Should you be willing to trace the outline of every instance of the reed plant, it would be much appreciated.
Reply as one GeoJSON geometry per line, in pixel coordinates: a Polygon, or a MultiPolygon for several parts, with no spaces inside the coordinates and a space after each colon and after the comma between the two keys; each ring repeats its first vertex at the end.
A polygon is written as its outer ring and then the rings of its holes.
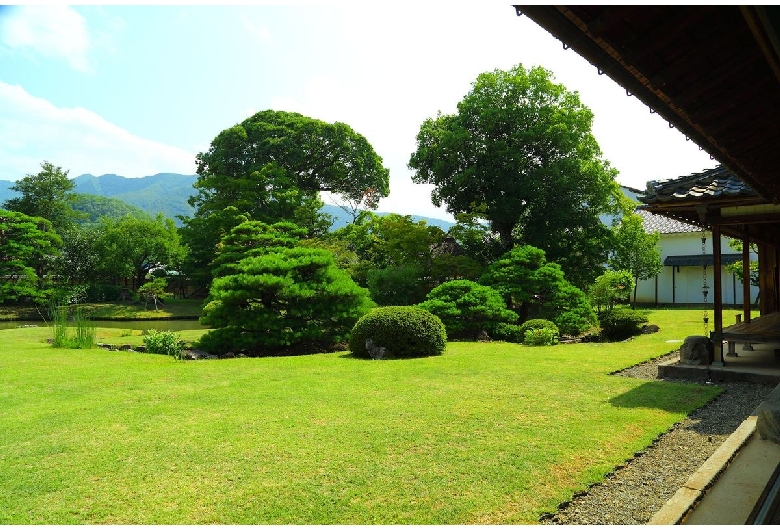
{"type": "Polygon", "coordinates": [[[95,325],[89,320],[80,307],[76,306],[73,312],[73,318],[71,322],[69,319],[70,313],[69,306],[64,304],[55,302],[50,311],[53,318],[53,335],[52,344],[54,348],[88,349],[95,347],[96,343],[95,336],[95,325]]]}

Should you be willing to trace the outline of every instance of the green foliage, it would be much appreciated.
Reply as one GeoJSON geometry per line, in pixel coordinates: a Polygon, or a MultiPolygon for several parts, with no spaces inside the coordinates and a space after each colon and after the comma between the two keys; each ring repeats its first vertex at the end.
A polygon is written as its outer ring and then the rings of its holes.
{"type": "Polygon", "coordinates": [[[636,289],[639,281],[649,279],[661,272],[663,265],[661,261],[660,236],[658,232],[648,233],[644,230],[643,219],[638,213],[623,214],[619,221],[613,226],[614,246],[609,262],[612,269],[629,271],[635,280],[634,286],[634,303],[636,298],[636,289]]]}
{"type": "Polygon", "coordinates": [[[294,113],[268,110],[259,112],[241,123],[223,131],[212,141],[209,150],[197,156],[198,178],[194,186],[197,193],[188,201],[196,209],[193,218],[185,220],[184,240],[192,250],[195,258],[193,266],[208,269],[216,243],[236,224],[226,225],[219,217],[226,208],[233,207],[246,218],[270,224],[285,220],[293,222],[306,229],[310,237],[324,234],[333,220],[322,215],[320,193],[324,192],[374,208],[380,198],[389,194],[389,173],[366,139],[345,124],[338,122],[331,124],[294,113]]]}
{"type": "Polygon", "coordinates": [[[61,167],[57,167],[45,160],[41,165],[41,171],[36,175],[29,174],[15,183],[10,189],[18,192],[20,196],[7,200],[4,205],[6,209],[22,213],[32,217],[41,217],[50,221],[55,232],[60,233],[72,225],[78,215],[72,208],[68,201],[69,195],[74,187],[73,182],[67,178],[68,171],[63,171],[61,167]]]}
{"type": "Polygon", "coordinates": [[[73,326],[69,325],[69,306],[58,302],[53,302],[50,310],[53,316],[53,333],[52,346],[58,348],[81,349],[89,349],[95,347],[95,326],[83,313],[79,307],[75,308],[73,316],[73,326]]]}
{"type": "Polygon", "coordinates": [[[338,268],[332,254],[323,249],[294,246],[294,235],[299,229],[288,222],[270,226],[258,222],[250,221],[237,226],[223,241],[220,253],[216,260],[220,276],[214,278],[201,321],[214,328],[201,338],[200,347],[213,353],[242,352],[248,355],[273,355],[285,353],[303,353],[317,348],[328,349],[345,340],[356,321],[373,306],[365,289],[356,285],[346,273],[338,268]]]}
{"type": "Polygon", "coordinates": [[[462,338],[475,339],[483,330],[488,332],[500,323],[516,323],[518,318],[517,314],[507,308],[500,294],[492,288],[469,280],[453,280],[439,285],[429,293],[425,302],[420,303],[417,307],[427,310],[440,318],[446,327],[447,333],[450,338],[462,338]]]}
{"type": "Polygon", "coordinates": [[[629,308],[621,307],[617,307],[613,309],[605,312],[599,317],[600,324],[602,329],[601,334],[602,338],[609,341],[620,341],[641,334],[642,325],[648,322],[648,318],[638,311],[629,308]]]}
{"type": "Polygon", "coordinates": [[[168,355],[177,360],[182,360],[184,351],[186,344],[179,335],[170,331],[160,331],[152,329],[145,331],[143,341],[147,352],[157,354],[168,355]]]}
{"type": "Polygon", "coordinates": [[[516,324],[510,324],[502,322],[495,324],[489,333],[492,339],[519,344],[522,344],[524,340],[524,331],[520,325],[516,324]]]}
{"type": "Polygon", "coordinates": [[[554,335],[558,336],[559,330],[557,326],[554,322],[544,319],[531,319],[526,321],[520,325],[520,334],[524,337],[527,332],[531,330],[547,329],[552,331],[554,335]]]}
{"type": "Polygon", "coordinates": [[[598,321],[596,314],[583,291],[570,284],[564,284],[542,308],[539,315],[544,318],[549,318],[553,320],[563,334],[573,336],[579,335],[596,325],[598,321]]]}
{"type": "Polygon", "coordinates": [[[447,340],[446,329],[441,320],[430,312],[418,307],[400,306],[389,306],[377,308],[360,318],[351,331],[349,346],[353,355],[363,358],[386,359],[420,357],[438,355],[445,351],[447,340]]]}
{"type": "Polygon", "coordinates": [[[385,306],[412,305],[424,301],[429,290],[426,284],[420,281],[423,276],[422,267],[416,264],[407,264],[409,265],[390,266],[383,269],[370,269],[367,273],[366,282],[372,300],[380,305],[385,306]]]}
{"type": "Polygon", "coordinates": [[[167,283],[167,279],[164,277],[156,277],[139,287],[137,291],[138,298],[144,301],[144,309],[146,309],[148,304],[150,301],[154,303],[155,310],[158,310],[158,304],[162,302],[163,297],[172,295],[170,293],[166,293],[167,283]]]}
{"type": "Polygon", "coordinates": [[[578,335],[596,323],[596,316],[584,293],[565,279],[562,269],[558,264],[547,261],[543,250],[529,245],[515,247],[489,266],[487,271],[480,279],[480,283],[491,286],[502,294],[508,306],[519,314],[522,321],[527,320],[531,316],[536,316],[554,321],[563,333],[570,335],[578,335]]]}
{"type": "Polygon", "coordinates": [[[55,257],[62,243],[61,238],[54,232],[51,222],[41,217],[32,217],[19,212],[0,210],[0,284],[0,303],[22,302],[31,301],[37,303],[44,303],[50,295],[50,283],[48,274],[53,267],[55,257]]]}
{"type": "Polygon", "coordinates": [[[628,300],[635,285],[631,272],[624,270],[618,270],[606,269],[602,275],[597,278],[593,285],[589,289],[588,294],[592,304],[596,306],[598,312],[601,313],[602,307],[606,310],[611,310],[616,304],[622,300],[628,300]]]}
{"type": "Polygon", "coordinates": [[[112,302],[118,300],[122,289],[118,286],[113,284],[92,284],[87,286],[86,291],[86,302],[112,302]]]}
{"type": "Polygon", "coordinates": [[[540,328],[538,329],[529,329],[525,334],[523,344],[529,346],[548,346],[557,344],[558,340],[558,336],[552,329],[546,328],[540,328]]]}
{"type": "Polygon", "coordinates": [[[395,214],[380,216],[367,212],[362,212],[353,223],[335,231],[326,238],[332,242],[341,241],[352,253],[353,259],[343,264],[354,280],[369,289],[374,300],[381,305],[410,305],[423,301],[432,288],[439,284],[452,279],[473,279],[480,273],[481,267],[475,260],[463,255],[454,239],[450,238],[437,226],[428,225],[425,221],[414,222],[412,217],[395,214]]]}
{"type": "Polygon", "coordinates": [[[464,214],[489,221],[491,232],[497,233],[503,251],[508,251],[516,244],[528,244],[544,250],[549,260],[560,264],[571,282],[579,286],[590,285],[608,256],[611,234],[598,217],[605,213],[617,213],[624,202],[615,179],[617,172],[605,161],[591,130],[593,115],[580,101],[577,93],[555,83],[552,73],[538,66],[527,70],[519,65],[507,71],[497,70],[479,75],[469,92],[459,104],[456,114],[438,116],[424,121],[417,136],[417,147],[409,162],[414,182],[434,185],[432,200],[437,206],[445,203],[449,212],[455,215],[464,214]]]}
{"type": "MultiPolygon", "coordinates": [[[[128,215],[137,218],[150,218],[152,217],[139,207],[131,205],[117,198],[98,195],[78,193],[72,193],[68,195],[67,200],[72,209],[83,214],[83,218],[77,220],[78,224],[95,226],[99,224],[101,218],[119,219],[128,215]]],[[[165,199],[171,199],[167,195],[165,199]]]]}
{"type": "Polygon", "coordinates": [[[181,244],[179,234],[173,221],[163,217],[161,213],[154,219],[127,216],[117,220],[103,219],[101,228],[102,234],[96,245],[96,251],[101,256],[100,269],[104,276],[109,276],[117,280],[129,277],[133,279],[133,288],[139,287],[152,269],[160,267],[169,270],[178,270],[186,254],[186,248],[181,244]]]}

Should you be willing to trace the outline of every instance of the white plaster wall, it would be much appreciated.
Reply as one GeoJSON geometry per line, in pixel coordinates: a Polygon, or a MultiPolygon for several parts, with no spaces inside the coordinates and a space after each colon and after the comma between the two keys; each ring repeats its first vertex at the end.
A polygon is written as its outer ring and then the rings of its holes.
{"type": "MultiPolygon", "coordinates": [[[[638,303],[681,304],[700,304],[704,302],[702,288],[704,278],[702,266],[688,267],[678,267],[664,266],[660,274],[655,278],[638,282],[636,299],[638,303]]],[[[661,258],[662,263],[667,256],[698,255],[702,254],[701,239],[701,232],[660,235],[661,258]]],[[[724,269],[721,275],[723,303],[741,305],[743,301],[742,283],[724,269]]],[[[707,303],[712,304],[714,299],[714,269],[709,265],[706,270],[709,289],[707,303]]],[[[738,254],[729,248],[727,238],[723,237],[721,241],[721,254],[738,254]]],[[[711,234],[708,230],[705,246],[707,254],[712,254],[712,245],[711,234]]],[[[758,291],[757,287],[751,286],[751,302],[755,301],[758,291]]],[[[751,253],[752,260],[757,258],[751,253]]]]}

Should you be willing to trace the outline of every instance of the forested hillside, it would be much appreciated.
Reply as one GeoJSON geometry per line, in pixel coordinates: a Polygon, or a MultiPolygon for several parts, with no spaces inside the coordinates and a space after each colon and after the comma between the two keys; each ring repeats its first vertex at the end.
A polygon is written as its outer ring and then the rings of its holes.
{"type": "MultiPolygon", "coordinates": [[[[129,178],[113,174],[98,176],[83,174],[73,179],[76,193],[117,199],[142,210],[152,216],[162,212],[164,216],[173,219],[177,225],[181,225],[178,216],[191,216],[194,210],[187,202],[189,197],[195,193],[193,187],[198,175],[186,175],[171,173],[159,173],[159,174],[138,178],[129,178]]],[[[331,229],[337,229],[350,223],[351,217],[338,207],[326,204],[322,210],[335,218],[331,229]]],[[[15,182],[0,180],[0,204],[17,195],[10,188],[15,182]]],[[[411,216],[415,222],[423,220],[429,224],[447,230],[454,224],[443,220],[420,216],[411,216]]]]}

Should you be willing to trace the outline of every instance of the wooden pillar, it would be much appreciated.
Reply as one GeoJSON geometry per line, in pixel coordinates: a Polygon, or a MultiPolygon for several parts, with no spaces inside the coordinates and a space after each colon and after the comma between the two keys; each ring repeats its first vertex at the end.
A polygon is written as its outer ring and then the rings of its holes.
{"type": "MultiPolygon", "coordinates": [[[[721,230],[719,225],[712,225],[712,232],[713,258],[713,302],[714,308],[713,312],[714,328],[715,333],[719,336],[722,332],[723,326],[722,290],[721,259],[721,230]]],[[[723,351],[722,340],[716,340],[714,346],[714,362],[719,363],[723,363],[723,351]]]]}
{"type": "Polygon", "coordinates": [[[742,242],[743,247],[742,252],[743,282],[743,320],[746,324],[751,322],[751,311],[750,304],[751,300],[750,291],[751,284],[750,279],[750,269],[749,242],[748,225],[744,225],[744,234],[742,242]]]}

